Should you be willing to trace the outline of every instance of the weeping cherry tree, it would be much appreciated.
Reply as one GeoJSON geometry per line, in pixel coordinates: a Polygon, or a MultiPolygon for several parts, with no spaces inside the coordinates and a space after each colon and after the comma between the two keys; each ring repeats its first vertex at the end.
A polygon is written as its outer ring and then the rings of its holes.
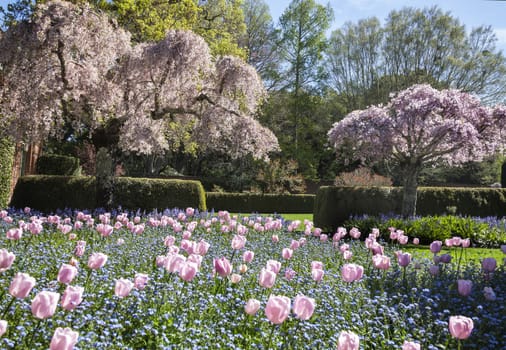
{"type": "Polygon", "coordinates": [[[328,135],[331,143],[337,152],[369,165],[382,161],[388,161],[396,165],[402,173],[403,185],[402,213],[405,217],[415,215],[417,194],[418,178],[420,171],[424,166],[437,162],[445,162],[450,165],[456,165],[473,160],[478,161],[491,154],[504,149],[505,144],[506,108],[503,104],[493,108],[482,105],[478,97],[453,89],[439,91],[426,84],[412,86],[396,94],[386,106],[372,106],[366,109],[352,112],[340,121],[334,124],[328,135]]]}
{"type": "Polygon", "coordinates": [[[269,152],[279,149],[277,140],[272,132],[261,125],[254,117],[256,111],[265,94],[262,82],[254,69],[235,56],[212,57],[208,46],[201,37],[189,31],[169,31],[162,41],[132,45],[129,33],[123,30],[105,14],[94,10],[84,3],[78,6],[68,2],[56,0],[38,6],[32,19],[13,26],[0,35],[0,115],[2,119],[0,133],[15,140],[28,143],[63,136],[63,130],[70,127],[74,133],[87,132],[92,135],[98,150],[97,163],[97,182],[104,182],[98,187],[107,192],[100,204],[106,206],[112,205],[112,177],[114,161],[110,159],[114,149],[141,154],[163,153],[178,136],[177,127],[190,128],[193,140],[201,149],[211,148],[238,157],[250,154],[259,159],[266,158],[269,152]]]}

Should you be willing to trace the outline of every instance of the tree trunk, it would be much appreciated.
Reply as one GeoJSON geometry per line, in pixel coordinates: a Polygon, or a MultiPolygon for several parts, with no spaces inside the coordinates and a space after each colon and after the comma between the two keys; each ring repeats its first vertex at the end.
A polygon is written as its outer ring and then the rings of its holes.
{"type": "Polygon", "coordinates": [[[501,168],[501,186],[502,188],[506,188],[506,161],[504,161],[501,168]]]}
{"type": "Polygon", "coordinates": [[[403,182],[403,189],[402,212],[402,216],[405,218],[413,216],[416,214],[417,190],[418,182],[418,178],[419,168],[415,165],[410,164],[404,169],[403,173],[404,177],[403,182]]]}
{"type": "Polygon", "coordinates": [[[97,208],[104,208],[108,210],[112,209],[113,203],[114,179],[114,163],[112,155],[106,147],[100,147],[97,153],[96,160],[96,200],[97,208]]]}

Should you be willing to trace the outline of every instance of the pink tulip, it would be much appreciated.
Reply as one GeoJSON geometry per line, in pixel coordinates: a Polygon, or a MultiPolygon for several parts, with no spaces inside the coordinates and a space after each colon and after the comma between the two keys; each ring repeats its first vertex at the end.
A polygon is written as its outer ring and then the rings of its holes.
{"type": "Polygon", "coordinates": [[[196,253],[202,256],[206,255],[210,247],[210,244],[204,240],[200,240],[197,244],[196,251],[196,253]]]}
{"type": "Polygon", "coordinates": [[[408,243],[408,238],[409,240],[408,236],[402,235],[401,234],[398,238],[398,240],[399,244],[404,245],[408,243]]]}
{"type": "Polygon", "coordinates": [[[122,298],[127,297],[130,293],[134,286],[133,282],[127,279],[119,279],[116,281],[115,288],[115,295],[118,297],[122,298]]]}
{"type": "Polygon", "coordinates": [[[273,271],[269,269],[266,268],[262,268],[261,272],[260,272],[258,281],[260,286],[264,287],[265,288],[272,288],[276,280],[276,278],[277,274],[273,271]]]}
{"type": "Polygon", "coordinates": [[[248,269],[247,265],[245,264],[241,264],[239,267],[239,272],[242,274],[246,273],[248,269]]]}
{"type": "Polygon", "coordinates": [[[60,298],[60,294],[55,292],[47,291],[42,291],[37,294],[32,301],[31,306],[31,310],[33,315],[37,318],[41,319],[45,319],[51,317],[55,313],[58,302],[60,298]]]}
{"type": "Polygon", "coordinates": [[[8,322],[5,320],[0,320],[0,337],[1,337],[6,333],[8,325],[8,322]]]}
{"type": "Polygon", "coordinates": [[[0,273],[1,273],[11,268],[12,264],[16,257],[14,253],[10,252],[5,249],[0,249],[0,273]]]}
{"type": "Polygon", "coordinates": [[[90,256],[88,260],[88,268],[96,270],[101,268],[106,264],[108,257],[108,256],[102,253],[93,252],[90,256]]]}
{"type": "Polygon", "coordinates": [[[460,295],[465,296],[469,296],[471,293],[472,285],[472,281],[470,280],[458,280],[457,282],[458,292],[460,295]]]}
{"type": "Polygon", "coordinates": [[[272,271],[276,274],[278,274],[281,268],[281,264],[279,261],[270,259],[271,260],[268,260],[266,264],[266,268],[272,271]]]}
{"type": "Polygon", "coordinates": [[[273,243],[278,243],[279,241],[279,236],[277,235],[272,235],[271,239],[273,243]]]}
{"type": "Polygon", "coordinates": [[[435,254],[441,251],[442,246],[442,242],[440,241],[433,241],[430,245],[430,251],[435,254]]]}
{"type": "Polygon", "coordinates": [[[421,349],[420,344],[414,342],[408,341],[406,341],[403,343],[402,350],[419,350],[421,349]]]}
{"type": "Polygon", "coordinates": [[[361,235],[361,233],[357,228],[353,227],[354,228],[350,229],[349,234],[352,238],[357,239],[359,239],[361,235]]]}
{"type": "Polygon", "coordinates": [[[252,316],[256,314],[258,311],[260,307],[260,301],[257,300],[252,298],[248,300],[245,306],[245,311],[247,314],[252,316]]]}
{"type": "Polygon", "coordinates": [[[294,251],[300,247],[300,242],[296,240],[292,240],[290,245],[290,249],[294,250],[294,251]]]}
{"type": "Polygon", "coordinates": [[[282,251],[282,255],[283,259],[288,260],[293,256],[293,250],[289,248],[283,248],[282,251]]]}
{"type": "Polygon", "coordinates": [[[312,279],[316,282],[321,282],[325,274],[323,269],[312,269],[311,273],[312,277],[312,279]]]}
{"type": "Polygon", "coordinates": [[[353,255],[352,251],[348,250],[343,252],[343,259],[346,260],[350,260],[353,256],[353,255]]]}
{"type": "Polygon", "coordinates": [[[155,262],[157,267],[162,267],[166,268],[168,260],[168,257],[166,256],[157,256],[155,262]]]}
{"type": "Polygon", "coordinates": [[[96,228],[96,229],[100,234],[103,237],[108,237],[112,234],[114,229],[113,226],[106,224],[98,224],[96,228]]]}
{"type": "Polygon", "coordinates": [[[378,243],[376,242],[375,242],[370,246],[369,250],[370,249],[373,255],[382,255],[384,252],[384,247],[378,243]]]}
{"type": "Polygon", "coordinates": [[[323,268],[323,263],[320,261],[312,261],[311,264],[311,269],[323,269],[324,267],[323,268]]]}
{"type": "Polygon", "coordinates": [[[359,348],[359,344],[360,344],[358,335],[352,332],[348,331],[342,331],[339,336],[337,350],[358,350],[359,348]]]}
{"type": "Polygon", "coordinates": [[[496,295],[494,291],[491,287],[484,287],[483,293],[486,300],[489,301],[495,301],[496,299],[496,295]]]}
{"type": "Polygon", "coordinates": [[[20,228],[12,228],[8,230],[6,234],[6,238],[12,240],[17,240],[21,239],[23,232],[24,231],[20,228]]]}
{"type": "Polygon", "coordinates": [[[400,253],[397,258],[398,262],[398,264],[402,267],[406,267],[410,264],[411,260],[411,254],[409,253],[400,253]]]}
{"type": "Polygon", "coordinates": [[[281,324],[286,320],[290,313],[291,303],[289,298],[285,296],[281,296],[271,295],[269,298],[265,308],[265,313],[267,317],[272,323],[277,324],[281,324]]]}
{"type": "Polygon", "coordinates": [[[169,235],[164,238],[164,246],[169,247],[175,244],[176,238],[174,236],[170,235],[169,235]]]}
{"type": "Polygon", "coordinates": [[[343,244],[339,246],[339,249],[341,253],[343,253],[351,248],[350,247],[348,244],[344,243],[343,244]]]}
{"type": "Polygon", "coordinates": [[[61,302],[62,308],[68,311],[73,310],[82,302],[82,295],[84,291],[84,288],[79,286],[74,286],[68,285],[70,286],[67,286],[63,294],[61,302]]]}
{"type": "Polygon", "coordinates": [[[285,278],[289,281],[295,277],[296,273],[293,269],[289,268],[288,267],[285,271],[285,275],[284,273],[285,278]]]}
{"type": "Polygon", "coordinates": [[[70,264],[62,264],[59,271],[57,279],[59,283],[67,284],[71,283],[73,279],[77,276],[78,271],[76,267],[70,264]]]}
{"type": "Polygon", "coordinates": [[[231,245],[232,249],[237,250],[244,248],[246,241],[246,237],[241,235],[237,235],[239,234],[235,235],[234,236],[231,243],[231,245]]]}
{"type": "Polygon", "coordinates": [[[186,260],[185,256],[182,255],[177,253],[172,253],[174,254],[169,254],[167,257],[166,266],[165,264],[166,270],[170,273],[175,273],[179,272],[186,260]]]}
{"type": "Polygon", "coordinates": [[[58,327],[55,331],[51,340],[50,345],[50,350],[72,350],[77,342],[79,334],[78,332],[74,331],[70,328],[64,328],[58,327]]]}
{"type": "Polygon", "coordinates": [[[453,257],[449,254],[443,254],[439,257],[439,261],[442,263],[447,264],[451,262],[452,258],[453,257]]]}
{"type": "Polygon", "coordinates": [[[373,266],[378,269],[384,270],[388,270],[390,267],[390,259],[388,256],[382,255],[374,255],[372,258],[373,266]]]}
{"type": "Polygon", "coordinates": [[[470,239],[468,238],[464,239],[463,239],[461,243],[462,243],[462,247],[465,248],[466,248],[470,247],[471,243],[470,239]]]}
{"type": "Polygon", "coordinates": [[[294,300],[293,309],[293,311],[298,319],[303,320],[308,320],[312,315],[314,311],[315,307],[315,300],[312,298],[307,297],[303,295],[297,295],[294,300]]]}
{"type": "Polygon", "coordinates": [[[252,251],[245,251],[243,254],[243,261],[250,264],[254,257],[254,252],[252,251]]]}
{"type": "Polygon", "coordinates": [[[438,275],[440,270],[439,267],[440,266],[435,265],[431,265],[429,268],[429,273],[433,276],[434,276],[438,275]]]}
{"type": "Polygon", "coordinates": [[[149,276],[146,274],[142,273],[138,273],[135,275],[134,282],[134,287],[139,290],[141,290],[145,289],[149,279],[149,276]]]}
{"type": "Polygon", "coordinates": [[[13,279],[10,285],[9,289],[9,293],[14,297],[24,299],[22,298],[26,298],[36,283],[36,280],[28,274],[18,272],[13,279]]]}
{"type": "Polygon", "coordinates": [[[189,208],[186,208],[185,212],[186,216],[189,216],[190,217],[194,215],[195,211],[195,209],[191,207],[187,207],[189,208]]]}
{"type": "Polygon", "coordinates": [[[27,228],[33,235],[37,235],[41,233],[43,229],[43,227],[41,223],[37,221],[36,221],[29,223],[27,228]]]}
{"type": "Polygon", "coordinates": [[[453,239],[449,238],[451,239],[445,239],[445,244],[448,248],[449,247],[453,246],[453,239]]]}
{"type": "Polygon", "coordinates": [[[230,275],[230,279],[231,283],[236,284],[240,282],[242,278],[241,275],[234,273],[230,275]]]}
{"type": "Polygon", "coordinates": [[[195,262],[189,261],[185,261],[181,266],[179,273],[180,278],[188,282],[192,280],[196,275],[198,271],[198,266],[195,262]]]}
{"type": "Polygon", "coordinates": [[[470,336],[472,331],[474,327],[473,319],[463,316],[450,316],[449,321],[449,330],[451,334],[454,338],[462,340],[466,339],[470,336]]]}
{"type": "Polygon", "coordinates": [[[419,238],[413,238],[413,244],[415,245],[419,245],[419,238]]]}
{"type": "Polygon", "coordinates": [[[492,273],[496,269],[497,263],[495,259],[493,258],[484,258],[482,262],[482,268],[484,272],[488,273],[492,273]]]}
{"type": "Polygon", "coordinates": [[[221,258],[213,260],[215,272],[222,277],[225,277],[231,274],[232,270],[232,266],[228,259],[224,257],[221,257],[221,258]]]}
{"type": "Polygon", "coordinates": [[[353,282],[361,279],[363,275],[364,270],[362,266],[355,264],[346,264],[342,266],[341,273],[342,279],[346,282],[353,282]]]}

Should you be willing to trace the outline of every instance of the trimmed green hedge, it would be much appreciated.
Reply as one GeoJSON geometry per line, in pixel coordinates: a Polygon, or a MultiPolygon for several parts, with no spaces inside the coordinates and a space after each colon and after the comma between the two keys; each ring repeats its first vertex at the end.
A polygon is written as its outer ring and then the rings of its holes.
{"type": "Polygon", "coordinates": [[[309,195],[269,194],[247,193],[232,193],[206,192],[207,205],[209,209],[224,210],[240,213],[251,213],[255,212],[262,213],[313,213],[315,196],[309,195]]]}
{"type": "Polygon", "coordinates": [[[36,169],[38,174],[45,175],[55,175],[76,176],[80,175],[81,171],[79,159],[78,158],[69,156],[52,154],[46,154],[38,157],[36,165],[36,169]]]}
{"type": "Polygon", "coordinates": [[[12,173],[15,148],[13,144],[9,141],[5,139],[0,139],[0,208],[5,208],[8,204],[11,186],[11,179],[12,173]]]}
{"type": "Polygon", "coordinates": [[[118,177],[115,181],[114,198],[115,207],[120,205],[124,208],[135,209],[140,208],[148,210],[153,209],[180,208],[192,207],[204,212],[207,208],[205,190],[199,181],[177,180],[155,179],[118,177]]]}
{"type": "Polygon", "coordinates": [[[29,207],[35,209],[45,212],[50,212],[59,209],[69,208],[82,209],[91,209],[95,207],[95,179],[92,177],[87,177],[36,175],[19,177],[14,190],[11,201],[10,206],[17,208],[29,207]]]}
{"type": "MultiPolygon", "coordinates": [[[[21,177],[16,184],[10,205],[16,208],[30,207],[45,212],[49,212],[64,208],[85,209],[95,209],[96,197],[96,183],[94,177],[52,176],[37,175],[21,177]]],[[[193,207],[202,210],[206,210],[205,192],[200,182],[196,181],[149,179],[119,177],[115,179],[114,206],[120,206],[127,209],[140,209],[144,210],[193,207]]]]}
{"type": "MultiPolygon", "coordinates": [[[[389,214],[401,214],[402,188],[398,187],[347,187],[325,186],[319,189],[316,196],[314,210],[314,225],[332,233],[341,224],[352,216],[366,214],[370,215],[389,214]]],[[[457,214],[465,216],[478,216],[482,217],[489,216],[506,216],[506,189],[486,188],[439,188],[423,187],[418,189],[417,215],[425,216],[430,215],[457,214]]]]}

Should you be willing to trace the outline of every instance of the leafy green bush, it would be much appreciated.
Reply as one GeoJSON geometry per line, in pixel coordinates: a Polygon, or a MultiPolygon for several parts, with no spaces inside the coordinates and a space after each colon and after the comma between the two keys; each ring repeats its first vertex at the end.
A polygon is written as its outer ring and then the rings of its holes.
{"type": "Polygon", "coordinates": [[[397,217],[375,216],[368,216],[366,215],[353,217],[343,223],[343,227],[349,229],[356,227],[366,236],[375,228],[379,229],[383,239],[389,241],[389,228],[392,227],[405,232],[411,238],[418,237],[421,244],[429,244],[435,240],[439,240],[443,241],[454,236],[458,236],[462,238],[470,238],[473,244],[482,247],[496,247],[506,243],[506,232],[503,227],[496,225],[492,225],[479,218],[455,216],[452,215],[419,217],[410,219],[404,219],[397,217]]]}
{"type": "Polygon", "coordinates": [[[95,179],[91,177],[59,176],[53,175],[33,175],[20,177],[14,189],[10,205],[16,208],[30,207],[45,212],[49,212],[65,208],[92,209],[95,205],[95,179]]]}
{"type": "MultiPolygon", "coordinates": [[[[95,207],[96,199],[96,183],[94,177],[54,176],[37,175],[21,177],[16,184],[10,205],[17,208],[29,207],[46,212],[56,211],[58,209],[70,208],[81,209],[91,209],[95,207]]],[[[114,205],[130,209],[141,209],[145,210],[158,209],[195,207],[202,211],[206,209],[205,195],[202,185],[197,181],[170,180],[133,178],[116,178],[114,190],[114,205]]]]}
{"type": "Polygon", "coordinates": [[[218,210],[226,210],[234,212],[247,213],[257,212],[260,213],[309,213],[313,211],[315,195],[309,195],[271,194],[245,193],[234,193],[208,192],[206,195],[208,208],[218,210]]]}
{"type": "Polygon", "coordinates": [[[13,144],[9,141],[5,139],[0,139],[0,208],[3,208],[7,206],[9,198],[11,186],[11,180],[13,163],[14,153],[15,148],[13,144]]]}
{"type": "Polygon", "coordinates": [[[58,175],[73,176],[77,176],[81,174],[81,169],[79,163],[79,159],[74,157],[69,156],[50,154],[42,155],[38,157],[36,165],[37,173],[43,175],[58,175]]]}
{"type": "Polygon", "coordinates": [[[203,211],[207,209],[205,192],[202,185],[199,181],[177,180],[157,179],[137,178],[119,177],[115,179],[114,192],[114,204],[124,208],[135,209],[140,208],[148,210],[155,209],[180,208],[193,207],[203,211]]]}

